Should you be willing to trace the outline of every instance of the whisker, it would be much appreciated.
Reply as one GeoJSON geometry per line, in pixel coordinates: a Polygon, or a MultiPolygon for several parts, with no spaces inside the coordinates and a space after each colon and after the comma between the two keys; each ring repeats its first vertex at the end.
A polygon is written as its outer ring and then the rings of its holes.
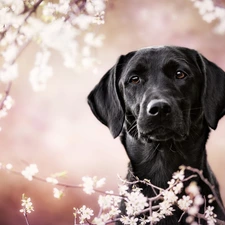
{"type": "Polygon", "coordinates": [[[135,120],[131,125],[128,130],[128,133],[132,135],[134,136],[138,134],[134,134],[137,133],[137,131],[136,127],[137,129],[137,124],[135,120]],[[133,133],[133,134],[132,134],[132,133],[133,133]]]}

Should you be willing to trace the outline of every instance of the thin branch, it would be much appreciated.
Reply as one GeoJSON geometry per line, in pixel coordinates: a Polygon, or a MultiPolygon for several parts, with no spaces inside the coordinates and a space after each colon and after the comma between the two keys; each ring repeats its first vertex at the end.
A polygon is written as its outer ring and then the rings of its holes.
{"type": "Polygon", "coordinates": [[[29,221],[28,220],[27,213],[25,211],[24,216],[26,223],[26,225],[30,225],[29,221]]]}
{"type": "MultiPolygon", "coordinates": [[[[84,187],[81,185],[68,184],[59,182],[60,183],[54,184],[57,186],[61,186],[65,188],[68,188],[81,189],[84,187]]],[[[124,196],[119,195],[111,193],[106,193],[108,192],[103,191],[93,188],[94,191],[98,193],[106,195],[110,195],[119,197],[124,198],[124,196]]],[[[36,180],[46,183],[49,183],[46,180],[46,179],[36,176],[32,176],[33,179],[36,180]]],[[[20,172],[13,170],[7,170],[7,171],[16,175],[22,176],[21,172],[20,172]]]]}
{"type": "Polygon", "coordinates": [[[8,96],[12,85],[12,82],[9,82],[5,91],[5,94],[0,104],[0,110],[2,110],[4,106],[4,103],[8,96]]]}

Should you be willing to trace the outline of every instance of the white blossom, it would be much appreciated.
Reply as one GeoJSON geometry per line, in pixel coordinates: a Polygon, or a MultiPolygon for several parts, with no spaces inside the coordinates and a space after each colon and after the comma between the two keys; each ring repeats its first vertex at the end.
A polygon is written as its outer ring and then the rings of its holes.
{"type": "Polygon", "coordinates": [[[161,215],[157,212],[153,211],[151,216],[149,216],[147,222],[152,222],[154,224],[160,221],[161,215]]]}
{"type": "Polygon", "coordinates": [[[100,195],[98,201],[99,204],[101,208],[106,209],[111,207],[113,200],[113,196],[108,195],[104,196],[100,195]]]}
{"type": "Polygon", "coordinates": [[[194,6],[199,9],[199,13],[206,22],[210,23],[216,20],[218,21],[218,22],[215,27],[214,31],[219,34],[224,34],[225,32],[225,9],[221,7],[215,6],[213,0],[191,0],[194,2],[194,6]]]}
{"type": "Polygon", "coordinates": [[[171,191],[167,190],[164,190],[162,193],[163,196],[165,201],[168,201],[169,203],[173,203],[177,201],[178,198],[173,191],[169,190],[171,191]]]}
{"type": "Polygon", "coordinates": [[[58,199],[62,198],[63,194],[63,190],[59,190],[58,188],[53,188],[53,196],[58,199]]]}
{"type": "Polygon", "coordinates": [[[45,89],[46,88],[47,80],[51,77],[53,73],[52,68],[51,66],[47,65],[50,56],[50,52],[47,50],[45,49],[41,52],[37,52],[36,57],[35,63],[35,67],[31,70],[30,75],[30,79],[29,79],[32,85],[34,91],[41,91],[45,89]]]}
{"type": "Polygon", "coordinates": [[[93,177],[93,178],[86,176],[84,176],[83,178],[82,176],[83,184],[82,184],[84,192],[88,194],[91,194],[95,192],[94,189],[97,188],[101,187],[103,186],[105,182],[105,178],[102,178],[98,180],[96,176],[93,177]]]}
{"type": "Polygon", "coordinates": [[[122,216],[120,220],[123,224],[128,225],[137,225],[138,219],[139,218],[124,216],[122,216]]]}
{"type": "Polygon", "coordinates": [[[7,170],[11,170],[13,168],[12,164],[8,163],[8,165],[7,163],[5,167],[7,170]]]}
{"type": "Polygon", "coordinates": [[[82,30],[87,30],[92,22],[93,21],[93,17],[88,15],[82,14],[78,16],[74,19],[73,20],[73,24],[75,24],[82,30]]]}
{"type": "Polygon", "coordinates": [[[96,181],[96,186],[95,184],[96,188],[98,188],[102,187],[105,183],[106,179],[104,178],[102,178],[96,181]]]}
{"type": "Polygon", "coordinates": [[[83,183],[83,189],[85,193],[90,194],[94,193],[94,180],[90,177],[82,177],[83,183]]]}
{"type": "Polygon", "coordinates": [[[127,192],[129,188],[128,187],[127,185],[119,185],[119,194],[121,195],[125,195],[129,192],[127,192]]]}
{"type": "Polygon", "coordinates": [[[5,109],[7,110],[11,109],[14,103],[14,101],[11,96],[8,95],[4,101],[3,104],[5,109]]]}
{"type": "Polygon", "coordinates": [[[199,211],[199,206],[194,205],[190,207],[189,207],[187,211],[189,215],[195,216],[199,211]]]}
{"type": "Polygon", "coordinates": [[[98,217],[95,217],[93,221],[93,224],[100,225],[105,225],[110,218],[110,215],[108,213],[104,213],[102,214],[98,217]]]}
{"type": "Polygon", "coordinates": [[[194,200],[194,204],[199,206],[203,204],[204,202],[204,201],[203,197],[199,194],[195,196],[194,200]]]}
{"type": "Polygon", "coordinates": [[[196,182],[191,182],[187,188],[185,189],[186,193],[191,194],[194,196],[197,196],[199,193],[199,187],[198,187],[196,182]]]}
{"type": "Polygon", "coordinates": [[[160,209],[160,213],[161,215],[165,215],[168,216],[173,214],[171,213],[175,210],[172,208],[172,204],[171,203],[167,201],[162,201],[164,202],[159,203],[160,209]]]}
{"type": "Polygon", "coordinates": [[[54,184],[58,184],[58,180],[56,178],[52,177],[47,177],[46,180],[46,182],[54,184]]]}
{"type": "Polygon", "coordinates": [[[177,203],[178,203],[179,208],[184,211],[188,210],[188,209],[193,202],[190,198],[190,196],[184,196],[186,195],[182,196],[182,199],[179,199],[177,203]]]}
{"type": "Polygon", "coordinates": [[[24,208],[20,209],[20,212],[25,214],[28,213],[32,213],[30,212],[34,211],[33,203],[31,202],[31,198],[26,197],[24,193],[22,196],[22,201],[21,199],[22,203],[21,206],[24,208]]]}
{"type": "Polygon", "coordinates": [[[93,32],[90,32],[86,34],[84,38],[84,42],[89,45],[93,47],[101,47],[104,39],[105,38],[104,35],[100,35],[96,36],[93,32]]]}
{"type": "Polygon", "coordinates": [[[0,79],[3,83],[7,83],[14,80],[16,77],[17,79],[18,73],[18,65],[15,63],[11,65],[12,64],[7,64],[5,63],[2,67],[2,69],[0,71],[0,79]]]}
{"type": "Polygon", "coordinates": [[[173,179],[177,180],[178,178],[181,182],[183,180],[185,176],[184,175],[184,170],[182,170],[184,169],[180,170],[174,173],[173,175],[173,179]]]}
{"type": "Polygon", "coordinates": [[[86,221],[84,220],[88,220],[92,217],[90,216],[93,216],[93,210],[89,208],[88,208],[84,205],[76,212],[79,214],[80,214],[79,220],[80,218],[80,223],[84,223],[86,221]]]}
{"type": "Polygon", "coordinates": [[[140,213],[144,208],[148,206],[147,200],[148,201],[147,197],[146,197],[141,193],[139,189],[138,190],[134,190],[130,193],[127,194],[126,201],[126,210],[128,215],[133,215],[137,213],[140,213]]]}
{"type": "Polygon", "coordinates": [[[206,210],[205,211],[205,216],[207,220],[207,223],[210,225],[215,225],[216,223],[216,219],[217,215],[213,212],[214,208],[213,206],[208,206],[206,210]]]}
{"type": "Polygon", "coordinates": [[[21,173],[24,177],[30,181],[32,180],[34,175],[36,175],[39,171],[36,164],[31,164],[25,168],[26,169],[21,172],[21,173]]]}
{"type": "Polygon", "coordinates": [[[111,216],[109,217],[114,217],[119,215],[121,212],[122,211],[118,208],[118,204],[115,208],[115,206],[111,206],[111,208],[108,214],[111,216]]]}
{"type": "Polygon", "coordinates": [[[175,194],[177,194],[181,192],[183,187],[183,183],[181,182],[179,182],[172,188],[175,194]]]}

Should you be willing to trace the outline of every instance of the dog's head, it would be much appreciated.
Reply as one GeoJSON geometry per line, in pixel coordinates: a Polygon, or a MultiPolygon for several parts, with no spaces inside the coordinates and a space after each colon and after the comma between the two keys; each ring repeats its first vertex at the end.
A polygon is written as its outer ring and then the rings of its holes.
{"type": "Polygon", "coordinates": [[[147,48],[132,52],[120,57],[117,63],[108,71],[97,85],[88,96],[88,102],[95,116],[104,124],[108,126],[113,136],[116,137],[120,134],[124,126],[131,135],[144,141],[154,140],[157,141],[165,141],[169,139],[173,139],[179,141],[183,140],[189,135],[190,125],[203,118],[211,128],[215,129],[219,120],[225,113],[225,72],[213,63],[209,61],[196,51],[191,49],[180,47],[166,46],[155,48],[147,48]]]}

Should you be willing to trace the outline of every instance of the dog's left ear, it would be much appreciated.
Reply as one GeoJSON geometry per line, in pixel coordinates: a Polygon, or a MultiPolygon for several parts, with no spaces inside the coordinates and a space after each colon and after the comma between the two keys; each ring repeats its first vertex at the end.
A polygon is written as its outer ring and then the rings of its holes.
{"type": "Polygon", "coordinates": [[[204,75],[204,90],[202,98],[204,114],[205,114],[205,118],[208,124],[212,129],[216,129],[218,122],[223,115],[225,115],[225,72],[215,64],[207,59],[203,56],[199,55],[202,65],[202,71],[204,75]]]}
{"type": "Polygon", "coordinates": [[[122,129],[124,121],[125,116],[124,111],[124,104],[120,95],[119,90],[118,83],[121,76],[122,71],[128,60],[133,56],[135,52],[131,52],[124,56],[120,56],[117,62],[103,77],[100,81],[91,92],[88,97],[88,103],[93,113],[97,119],[109,128],[113,137],[116,138],[120,133],[122,129]]]}

